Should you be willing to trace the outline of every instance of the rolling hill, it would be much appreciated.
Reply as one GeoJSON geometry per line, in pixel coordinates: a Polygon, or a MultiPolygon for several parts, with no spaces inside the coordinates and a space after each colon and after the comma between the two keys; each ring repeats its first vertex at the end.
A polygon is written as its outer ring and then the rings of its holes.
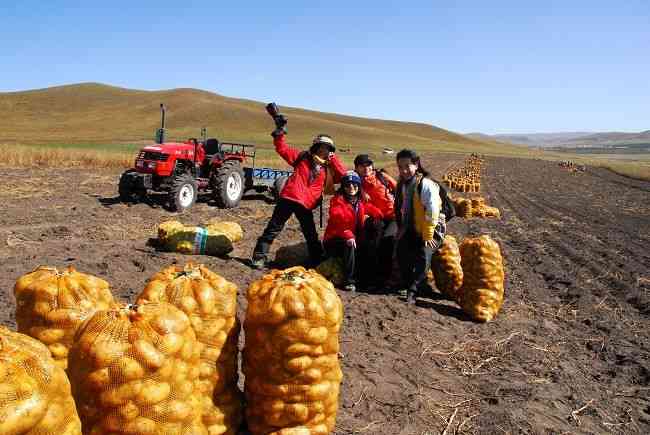
{"type": "Polygon", "coordinates": [[[540,133],[504,134],[488,135],[480,133],[470,133],[465,136],[480,140],[489,141],[489,140],[530,146],[543,147],[607,147],[611,146],[650,143],[650,130],[637,133],[613,132],[574,132],[540,133]]]}
{"type": "MultiPolygon", "coordinates": [[[[196,89],[177,89],[157,91],[132,90],[96,83],[83,83],[28,91],[0,93],[0,143],[21,144],[110,145],[151,141],[160,121],[159,105],[162,101],[167,107],[167,124],[170,138],[182,139],[199,135],[200,127],[207,126],[209,135],[225,140],[247,142],[270,146],[271,142],[269,133],[273,126],[261,102],[227,97],[196,89]]],[[[475,139],[426,124],[364,118],[292,108],[280,107],[289,119],[289,132],[294,143],[307,145],[315,133],[326,132],[332,135],[341,147],[370,149],[384,147],[411,147],[421,150],[476,152],[491,154],[522,154],[522,148],[488,139],[475,139]]]]}

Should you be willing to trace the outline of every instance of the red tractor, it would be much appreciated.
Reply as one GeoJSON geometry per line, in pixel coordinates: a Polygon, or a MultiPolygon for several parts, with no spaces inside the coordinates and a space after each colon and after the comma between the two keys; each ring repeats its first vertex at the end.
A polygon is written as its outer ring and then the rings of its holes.
{"type": "Polygon", "coordinates": [[[272,189],[284,178],[292,172],[288,171],[254,167],[255,145],[223,143],[214,138],[207,138],[207,132],[204,127],[201,133],[202,141],[191,139],[185,142],[165,142],[165,106],[161,104],[162,127],[156,132],[156,144],[144,147],[136,157],[134,167],[126,171],[121,175],[119,183],[119,194],[122,201],[129,202],[142,198],[150,191],[167,193],[169,208],[173,211],[183,211],[191,207],[195,202],[199,192],[211,192],[218,206],[225,208],[231,208],[237,206],[245,191],[250,189],[263,190],[272,189]],[[253,167],[242,167],[246,159],[252,159],[253,167]]]}

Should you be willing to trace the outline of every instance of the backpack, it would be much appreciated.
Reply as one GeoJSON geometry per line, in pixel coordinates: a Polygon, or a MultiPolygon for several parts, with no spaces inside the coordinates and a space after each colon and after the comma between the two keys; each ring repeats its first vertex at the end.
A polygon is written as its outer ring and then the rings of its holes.
{"type": "MultiPolygon", "coordinates": [[[[439,186],[439,194],[441,201],[441,211],[445,216],[445,222],[449,222],[452,218],[456,217],[456,213],[455,209],[454,204],[451,200],[448,192],[445,186],[442,183],[430,177],[429,178],[433,181],[439,186]]],[[[420,181],[418,185],[418,194],[421,194],[422,188],[422,183],[423,177],[420,181]]]]}

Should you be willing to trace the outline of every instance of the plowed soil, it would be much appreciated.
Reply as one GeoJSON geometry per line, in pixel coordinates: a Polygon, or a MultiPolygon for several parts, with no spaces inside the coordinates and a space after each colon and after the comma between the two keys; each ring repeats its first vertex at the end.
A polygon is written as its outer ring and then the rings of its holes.
{"type": "MultiPolygon", "coordinates": [[[[502,219],[453,219],[448,228],[458,239],[473,234],[489,234],[500,243],[506,268],[506,303],[497,318],[489,324],[475,324],[452,302],[435,292],[419,299],[417,307],[409,307],[393,295],[339,292],[345,306],[341,356],[344,374],[336,434],[532,433],[650,433],[650,183],[630,180],[602,169],[590,168],[584,174],[572,174],[549,161],[490,158],[485,161],[482,184],[487,204],[501,208],[502,219]]],[[[115,197],[118,174],[86,169],[57,170],[0,168],[2,211],[0,215],[0,322],[15,327],[13,285],[17,278],[40,265],[74,265],[77,269],[109,280],[117,297],[132,302],[150,276],[168,264],[201,261],[239,285],[240,315],[245,311],[245,288],[264,272],[251,270],[244,264],[274,207],[262,194],[246,197],[237,209],[221,210],[206,197],[187,213],[179,216],[164,209],[160,198],[134,205],[121,204],[115,197]],[[228,257],[188,256],[158,251],[147,243],[162,220],[174,218],[196,226],[214,217],[240,222],[246,237],[228,257]]],[[[279,266],[294,265],[306,256],[298,223],[292,219],[273,247],[279,266]]],[[[424,163],[438,176],[461,156],[427,156],[424,163]]]]}

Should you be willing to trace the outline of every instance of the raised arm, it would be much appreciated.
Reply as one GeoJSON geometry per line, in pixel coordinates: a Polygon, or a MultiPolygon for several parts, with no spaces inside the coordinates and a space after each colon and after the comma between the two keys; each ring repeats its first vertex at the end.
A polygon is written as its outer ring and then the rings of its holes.
{"type": "Polygon", "coordinates": [[[286,139],[286,135],[282,134],[274,135],[274,144],[276,152],[290,165],[293,166],[300,153],[299,150],[287,144],[286,139]]]}

